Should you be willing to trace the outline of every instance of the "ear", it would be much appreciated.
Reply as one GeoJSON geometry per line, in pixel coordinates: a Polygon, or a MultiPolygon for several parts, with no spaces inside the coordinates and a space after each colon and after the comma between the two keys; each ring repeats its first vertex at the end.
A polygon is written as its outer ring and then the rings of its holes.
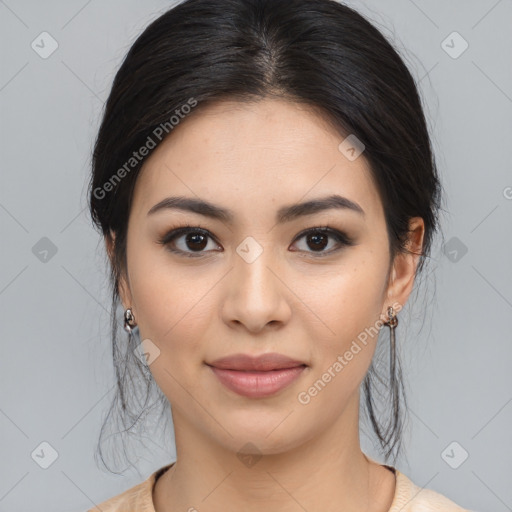
{"type": "MultiPolygon", "coordinates": [[[[132,307],[132,299],[129,284],[127,281],[127,276],[125,276],[121,268],[119,272],[118,292],[122,303],[123,309],[128,309],[126,308],[132,307]]],[[[114,232],[110,229],[110,233],[105,235],[104,238],[107,254],[109,258],[111,266],[115,265],[114,258],[115,236],[114,232]]]]}
{"type": "Polygon", "coordinates": [[[387,290],[387,296],[382,314],[387,320],[387,308],[395,303],[399,304],[398,311],[405,305],[412,290],[414,283],[415,272],[417,268],[422,251],[424,234],[424,220],[420,217],[415,217],[409,220],[409,232],[406,246],[409,252],[397,254],[393,263],[393,267],[390,273],[390,278],[387,290]]]}

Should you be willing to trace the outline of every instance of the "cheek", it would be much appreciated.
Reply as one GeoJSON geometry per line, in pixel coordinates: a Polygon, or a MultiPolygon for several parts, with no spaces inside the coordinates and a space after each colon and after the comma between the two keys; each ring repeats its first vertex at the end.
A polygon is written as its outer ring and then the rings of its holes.
{"type": "Polygon", "coordinates": [[[385,269],[381,262],[354,254],[353,261],[343,265],[329,276],[320,279],[321,286],[317,286],[313,291],[302,290],[301,296],[307,297],[307,306],[316,314],[317,322],[314,316],[308,315],[309,320],[302,326],[307,332],[307,337],[316,342],[311,344],[312,360],[317,363],[312,373],[311,381],[321,378],[327,372],[324,379],[335,384],[329,384],[329,388],[343,388],[344,391],[337,390],[339,400],[339,392],[353,391],[364,377],[372,359],[382,322],[380,318],[385,277],[385,269]]]}
{"type": "Polygon", "coordinates": [[[343,265],[327,279],[320,279],[321,287],[317,287],[314,293],[309,292],[307,302],[311,310],[317,313],[321,321],[317,322],[314,316],[306,315],[308,319],[303,326],[310,343],[313,365],[310,374],[295,396],[295,411],[304,423],[301,428],[315,432],[320,426],[336,423],[348,406],[355,415],[360,407],[357,392],[369,368],[375,349],[381,324],[379,320],[381,311],[382,287],[385,276],[380,262],[357,257],[350,264],[343,265]]]}
{"type": "Polygon", "coordinates": [[[129,264],[130,286],[137,314],[139,327],[142,336],[153,338],[160,344],[167,345],[171,342],[186,340],[183,344],[189,347],[193,337],[189,332],[190,325],[194,324],[199,326],[198,322],[204,322],[204,298],[209,289],[215,284],[215,276],[203,271],[194,264],[179,263],[165,248],[148,239],[129,247],[129,264]]]}
{"type": "Polygon", "coordinates": [[[302,281],[307,288],[302,288],[300,295],[307,298],[305,301],[318,316],[325,326],[326,339],[342,343],[349,338],[356,337],[367,328],[375,324],[381,313],[386,274],[385,262],[377,261],[365,256],[361,250],[359,253],[354,252],[352,256],[345,262],[334,270],[318,279],[316,287],[312,288],[307,280],[302,281]]]}
{"type": "Polygon", "coordinates": [[[196,385],[191,378],[197,374],[197,369],[203,362],[204,342],[215,311],[209,292],[218,281],[218,277],[206,272],[200,277],[192,267],[184,268],[170,262],[167,255],[144,253],[134,251],[131,255],[130,282],[141,340],[149,339],[159,350],[158,356],[150,365],[150,369],[158,385],[170,400],[179,397],[183,386],[190,390],[196,385]]]}
{"type": "Polygon", "coordinates": [[[159,346],[162,351],[173,352],[176,356],[182,353],[196,353],[196,358],[200,347],[201,341],[205,337],[201,334],[207,329],[214,309],[205,295],[210,287],[204,283],[200,285],[183,286],[174,280],[168,280],[161,276],[153,282],[148,279],[143,287],[137,288],[137,309],[140,320],[139,325],[141,336],[152,339],[159,346]]]}

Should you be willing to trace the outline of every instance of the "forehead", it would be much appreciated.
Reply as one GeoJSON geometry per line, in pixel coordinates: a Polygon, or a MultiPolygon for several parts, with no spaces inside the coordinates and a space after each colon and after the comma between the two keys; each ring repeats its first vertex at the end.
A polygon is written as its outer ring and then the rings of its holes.
{"type": "Polygon", "coordinates": [[[307,106],[282,100],[265,99],[254,103],[226,101],[199,107],[181,121],[155,150],[144,164],[138,178],[134,194],[133,207],[145,212],[168,195],[196,196],[241,212],[255,204],[260,210],[266,207],[277,210],[280,204],[303,201],[334,193],[344,196],[360,204],[368,217],[382,215],[381,204],[364,154],[350,161],[338,147],[345,138],[319,112],[307,106]]]}

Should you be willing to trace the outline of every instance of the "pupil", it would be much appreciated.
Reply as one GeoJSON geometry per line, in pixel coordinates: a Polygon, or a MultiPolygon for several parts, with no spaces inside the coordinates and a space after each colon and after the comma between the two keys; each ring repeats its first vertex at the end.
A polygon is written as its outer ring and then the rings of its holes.
{"type": "Polygon", "coordinates": [[[187,245],[188,244],[190,243],[195,244],[199,243],[200,244],[199,248],[196,244],[196,247],[189,247],[189,248],[194,250],[196,249],[200,250],[205,248],[204,247],[208,244],[206,244],[206,238],[203,234],[193,233],[189,233],[186,238],[187,245]],[[201,241],[201,237],[202,239],[202,244],[201,241]]]}
{"type": "Polygon", "coordinates": [[[308,236],[308,243],[313,240],[313,245],[318,244],[319,240],[319,238],[323,238],[324,243],[320,243],[320,245],[316,245],[317,250],[318,248],[322,249],[326,247],[327,243],[326,242],[327,236],[324,234],[314,234],[308,236]]]}

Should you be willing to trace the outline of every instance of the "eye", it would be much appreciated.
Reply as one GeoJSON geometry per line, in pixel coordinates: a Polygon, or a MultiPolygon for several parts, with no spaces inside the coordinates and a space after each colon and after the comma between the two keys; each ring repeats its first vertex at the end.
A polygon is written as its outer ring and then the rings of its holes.
{"type": "Polygon", "coordinates": [[[339,251],[344,246],[351,246],[356,244],[354,242],[349,236],[342,232],[327,226],[308,229],[296,237],[295,241],[305,238],[305,245],[313,249],[311,252],[306,249],[300,249],[301,251],[317,253],[313,255],[320,257],[339,251]],[[334,244],[335,248],[327,250],[324,249],[329,246],[329,238],[333,238],[335,242],[334,244]],[[339,245],[336,249],[336,243],[339,245]]]}
{"type": "MultiPolygon", "coordinates": [[[[214,240],[209,231],[198,226],[190,226],[186,226],[172,230],[159,240],[158,243],[164,245],[170,252],[189,257],[202,257],[212,250],[217,250],[218,244],[210,244],[214,246],[208,250],[208,240],[214,240]]],[[[299,249],[299,251],[313,253],[315,257],[321,257],[336,252],[345,246],[351,246],[356,244],[349,236],[342,232],[328,226],[311,228],[302,232],[295,238],[294,243],[305,237],[306,244],[313,250],[299,249]],[[333,239],[336,243],[328,250],[324,249],[329,246],[329,238],[333,239]]]]}
{"type": "Polygon", "coordinates": [[[159,243],[165,246],[171,252],[186,256],[187,257],[199,257],[204,256],[205,249],[208,247],[208,238],[212,239],[210,233],[206,230],[200,227],[185,226],[181,228],[175,229],[166,234],[162,239],[158,240],[159,243]],[[178,249],[174,247],[178,245],[178,249]]]}

